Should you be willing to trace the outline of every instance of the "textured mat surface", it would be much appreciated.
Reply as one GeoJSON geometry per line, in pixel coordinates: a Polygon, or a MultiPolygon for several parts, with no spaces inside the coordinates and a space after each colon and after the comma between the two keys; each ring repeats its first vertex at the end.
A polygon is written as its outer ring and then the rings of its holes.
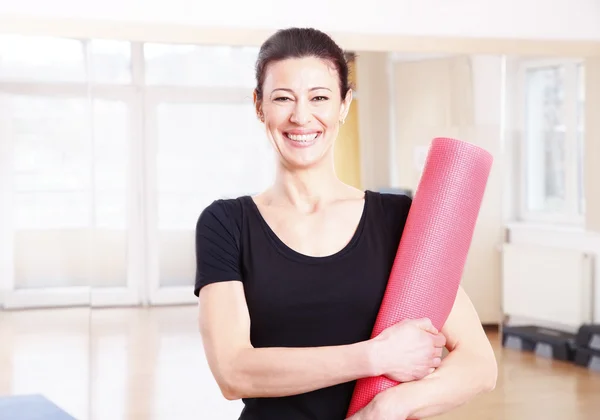
{"type": "MultiPolygon", "coordinates": [[[[493,159],[487,151],[469,143],[449,138],[435,138],[431,144],[421,178],[412,204],[372,335],[377,336],[386,328],[405,319],[430,318],[435,327],[441,330],[454,304],[483,198],[493,159]]],[[[380,392],[398,384],[385,376],[361,379],[357,383],[347,416],[352,415],[365,406],[380,392]]]]}

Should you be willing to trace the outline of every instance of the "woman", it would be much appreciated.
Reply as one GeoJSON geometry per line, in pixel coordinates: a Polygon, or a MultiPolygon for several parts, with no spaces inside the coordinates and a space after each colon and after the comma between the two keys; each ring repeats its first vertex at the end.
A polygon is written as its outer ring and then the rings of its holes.
{"type": "Polygon", "coordinates": [[[445,327],[439,333],[428,320],[411,320],[394,325],[375,338],[370,337],[411,203],[409,197],[358,190],[339,181],[334,169],[334,141],[352,102],[352,91],[348,83],[348,69],[343,52],[327,35],[314,29],[293,29],[278,31],[261,46],[256,71],[257,85],[254,94],[257,115],[279,157],[274,185],[258,195],[213,201],[200,215],[196,230],[197,272],[195,294],[199,297],[201,334],[211,370],[226,399],[243,399],[245,405],[240,420],[338,420],[345,419],[356,379],[383,374],[403,383],[379,394],[367,407],[352,416],[352,420],[402,419],[434,416],[464,403],[477,394],[493,389],[497,375],[494,354],[471,303],[462,289],[445,327]],[[443,347],[451,352],[441,361],[443,347]]]}

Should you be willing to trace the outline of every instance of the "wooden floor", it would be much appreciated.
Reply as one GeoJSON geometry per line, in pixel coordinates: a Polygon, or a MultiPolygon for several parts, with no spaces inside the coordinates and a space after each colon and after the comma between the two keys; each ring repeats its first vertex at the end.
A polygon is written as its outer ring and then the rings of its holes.
{"type": "MultiPolygon", "coordinates": [[[[240,401],[230,402],[223,399],[213,381],[205,361],[197,328],[195,307],[142,309],[71,309],[16,312],[0,312],[0,395],[41,393],[80,420],[236,420],[241,407],[240,401]]],[[[499,380],[496,391],[437,419],[446,420],[591,420],[600,418],[600,374],[565,363],[538,358],[530,354],[504,349],[499,346],[497,334],[491,333],[500,366],[499,380]]]]}

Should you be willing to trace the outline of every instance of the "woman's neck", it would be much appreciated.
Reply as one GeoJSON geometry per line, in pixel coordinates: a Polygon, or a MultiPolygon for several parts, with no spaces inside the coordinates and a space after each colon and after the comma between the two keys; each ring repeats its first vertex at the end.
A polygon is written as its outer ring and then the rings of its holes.
{"type": "Polygon", "coordinates": [[[270,203],[277,205],[291,205],[301,211],[306,211],[310,212],[315,210],[327,203],[338,198],[340,192],[345,186],[337,176],[333,167],[322,166],[299,170],[297,169],[290,169],[282,166],[278,167],[275,182],[271,191],[270,203]]]}

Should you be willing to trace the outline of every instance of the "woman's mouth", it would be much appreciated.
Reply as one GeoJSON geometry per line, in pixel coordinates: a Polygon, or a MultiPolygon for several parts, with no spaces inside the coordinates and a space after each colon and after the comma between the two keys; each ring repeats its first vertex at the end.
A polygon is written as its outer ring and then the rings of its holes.
{"type": "Polygon", "coordinates": [[[289,133],[284,133],[284,137],[289,140],[292,145],[296,147],[307,147],[315,143],[320,136],[322,132],[314,132],[310,133],[299,134],[289,133]]]}

